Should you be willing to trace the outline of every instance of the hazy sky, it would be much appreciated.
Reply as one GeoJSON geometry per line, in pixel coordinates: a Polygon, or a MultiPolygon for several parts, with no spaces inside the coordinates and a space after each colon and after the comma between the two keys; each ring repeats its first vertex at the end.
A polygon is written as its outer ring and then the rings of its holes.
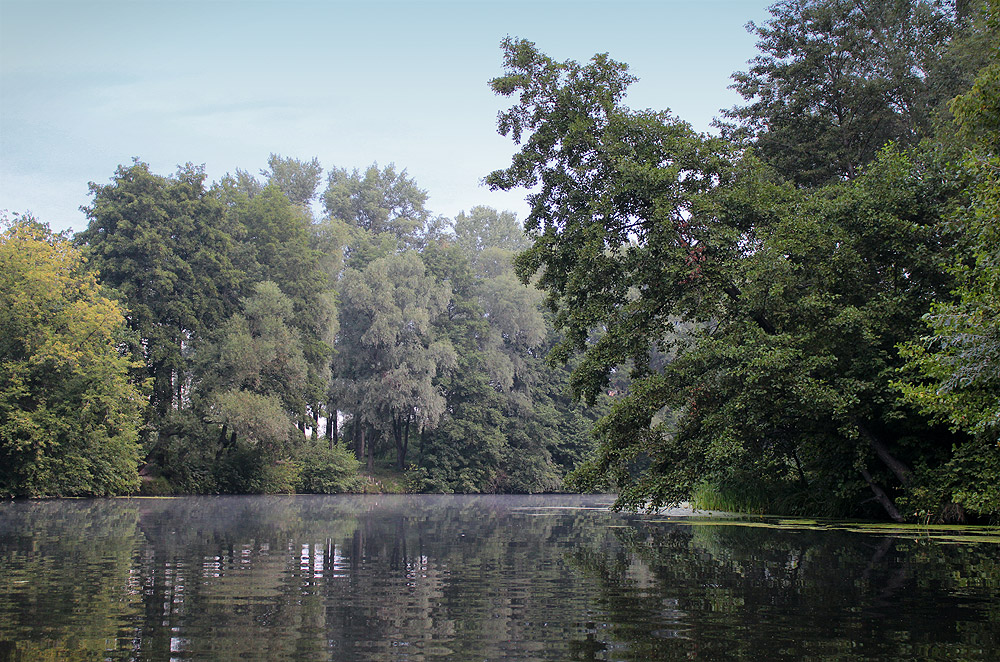
{"type": "Polygon", "coordinates": [[[529,39],[556,60],[584,60],[601,51],[627,63],[638,78],[627,99],[631,108],[670,109],[699,130],[707,130],[720,109],[739,102],[728,77],[756,54],[754,38],[743,28],[748,21],[765,21],[771,0],[570,1],[498,2],[492,0],[383,2],[235,0],[132,0],[102,1],[0,0],[0,209],[31,212],[57,230],[87,225],[79,206],[89,202],[88,181],[107,183],[117,166],[139,156],[156,174],[172,174],[179,163],[205,164],[210,181],[238,168],[257,173],[271,152],[302,159],[318,157],[325,168],[397,164],[429,192],[429,210],[449,217],[480,203],[525,214],[524,192],[493,193],[480,183],[487,172],[507,165],[515,146],[496,132],[496,114],[508,101],[491,93],[486,81],[502,73],[500,42],[507,35],[529,39]]]}

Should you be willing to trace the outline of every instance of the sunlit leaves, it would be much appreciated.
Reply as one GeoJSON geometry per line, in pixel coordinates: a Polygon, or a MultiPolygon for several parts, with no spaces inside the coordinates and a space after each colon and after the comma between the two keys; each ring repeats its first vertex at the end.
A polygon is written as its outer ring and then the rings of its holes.
{"type": "Polygon", "coordinates": [[[122,354],[125,320],[122,308],[103,294],[93,274],[87,271],[81,254],[64,238],[53,234],[28,217],[5,220],[0,242],[0,454],[0,494],[26,496],[61,495],[109,495],[130,491],[138,485],[138,432],[144,407],[142,390],[130,377],[131,362],[122,354]]]}

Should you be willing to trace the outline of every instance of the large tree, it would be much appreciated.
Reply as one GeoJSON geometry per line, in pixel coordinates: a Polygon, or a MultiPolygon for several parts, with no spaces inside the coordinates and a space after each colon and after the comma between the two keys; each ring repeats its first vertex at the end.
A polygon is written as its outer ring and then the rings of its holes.
{"type": "Polygon", "coordinates": [[[976,511],[988,511],[1000,502],[1000,173],[1000,2],[989,2],[988,21],[992,61],[980,72],[971,90],[953,100],[952,107],[968,150],[966,167],[973,179],[971,204],[958,212],[955,222],[962,234],[959,257],[951,266],[958,282],[952,296],[938,301],[925,317],[929,331],[903,348],[909,367],[901,386],[907,398],[955,429],[969,433],[971,441],[956,447],[952,460],[926,469],[938,490],[926,493],[920,505],[933,513],[942,500],[976,511]]]}
{"type": "Polygon", "coordinates": [[[569,397],[567,372],[544,362],[544,345],[552,342],[551,325],[545,320],[540,307],[543,294],[532,286],[519,283],[513,274],[513,252],[528,245],[514,214],[478,206],[456,218],[453,237],[444,237],[426,246],[421,256],[432,275],[451,286],[451,299],[439,325],[457,352],[457,367],[440,380],[449,412],[437,428],[422,435],[417,469],[413,475],[413,487],[418,490],[532,492],[559,489],[565,472],[577,463],[580,447],[589,447],[589,423],[569,397]]]}
{"type": "Polygon", "coordinates": [[[271,183],[277,186],[293,204],[301,206],[308,206],[316,197],[322,174],[322,167],[316,157],[308,162],[272,153],[268,159],[268,168],[260,173],[271,183]]]}
{"type": "Polygon", "coordinates": [[[433,323],[448,303],[449,290],[426,275],[424,266],[415,252],[410,251],[377,259],[362,269],[347,269],[341,287],[340,331],[333,389],[336,400],[351,413],[358,442],[356,448],[359,458],[367,451],[369,470],[373,464],[376,438],[391,437],[395,446],[397,469],[405,466],[411,431],[435,425],[444,412],[444,400],[435,383],[435,377],[454,364],[454,351],[447,339],[439,338],[433,323]]]}
{"type": "MultiPolygon", "coordinates": [[[[339,270],[344,233],[330,222],[314,223],[309,208],[293,201],[274,179],[266,185],[239,173],[227,176],[215,191],[223,203],[236,239],[236,262],[243,274],[243,296],[252,296],[259,282],[272,281],[292,302],[292,315],[288,323],[298,331],[309,372],[309,378],[302,394],[303,407],[293,415],[297,423],[303,426],[308,415],[314,422],[323,408],[329,375],[329,365],[337,324],[334,289],[336,275],[339,270]]],[[[269,161],[275,172],[311,170],[319,166],[273,156],[269,161]]],[[[300,201],[305,192],[291,191],[300,201]]]]}
{"type": "Polygon", "coordinates": [[[130,375],[131,361],[122,351],[126,335],[124,310],[103,292],[79,251],[63,236],[55,235],[29,217],[4,218],[0,242],[0,496],[33,496],[112,495],[130,492],[138,486],[138,430],[142,423],[144,393],[130,375]]]}
{"type": "Polygon", "coordinates": [[[92,204],[84,209],[90,220],[87,229],[76,235],[75,240],[101,275],[102,282],[116,290],[128,307],[128,324],[141,337],[141,349],[149,376],[154,380],[151,398],[154,414],[160,418],[181,401],[188,369],[185,351],[194,337],[224,320],[235,308],[243,275],[233,265],[233,230],[218,199],[206,189],[204,169],[188,165],[171,178],[152,174],[146,164],[136,160],[131,166],[120,166],[108,185],[91,184],[92,204]]]}
{"type": "Polygon", "coordinates": [[[956,91],[931,76],[957,24],[953,8],[940,0],[781,0],[770,8],[771,18],[759,26],[751,22],[747,28],[757,35],[760,54],[751,60],[749,70],[735,73],[733,87],[748,103],[725,113],[754,144],[760,156],[784,176],[801,185],[814,185],[856,176],[889,140],[911,145],[929,134],[933,111],[956,91]]]}
{"type": "Polygon", "coordinates": [[[393,164],[381,169],[374,163],[363,171],[336,168],[329,172],[327,187],[323,195],[323,202],[328,216],[364,230],[375,236],[386,234],[391,235],[403,247],[413,247],[430,216],[425,206],[427,195],[404,170],[398,172],[393,164]]]}
{"type": "Polygon", "coordinates": [[[898,361],[893,346],[915,331],[921,313],[948,283],[939,263],[946,243],[937,222],[947,195],[930,165],[889,151],[860,180],[809,194],[782,183],[751,153],[740,155],[721,140],[695,134],[689,126],[663,113],[629,110],[620,103],[630,78],[625,66],[599,55],[586,65],[556,62],[525,41],[505,41],[506,74],[492,81],[495,92],[521,97],[500,119],[500,130],[522,144],[510,167],[491,174],[487,181],[496,188],[533,187],[526,227],[535,244],[517,259],[522,279],[538,278],[566,338],[554,351],[558,358],[584,350],[572,381],[578,394],[593,400],[623,368],[632,374],[628,392],[598,426],[600,452],[577,476],[582,487],[617,487],[622,505],[636,506],[680,501],[703,478],[768,482],[843,508],[854,509],[872,493],[892,518],[901,517],[892,497],[912,476],[901,455],[923,447],[912,412],[896,406],[889,383],[898,361]]]}

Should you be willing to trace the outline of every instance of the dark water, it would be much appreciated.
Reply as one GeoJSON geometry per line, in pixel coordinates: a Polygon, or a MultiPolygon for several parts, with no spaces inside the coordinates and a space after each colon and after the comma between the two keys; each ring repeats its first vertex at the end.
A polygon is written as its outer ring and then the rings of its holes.
{"type": "Polygon", "coordinates": [[[942,538],[926,531],[818,530],[805,522],[782,529],[720,521],[622,516],[599,508],[609,500],[597,497],[209,497],[0,503],[0,660],[688,660],[693,659],[1000,660],[1000,545],[997,538],[942,538]]]}

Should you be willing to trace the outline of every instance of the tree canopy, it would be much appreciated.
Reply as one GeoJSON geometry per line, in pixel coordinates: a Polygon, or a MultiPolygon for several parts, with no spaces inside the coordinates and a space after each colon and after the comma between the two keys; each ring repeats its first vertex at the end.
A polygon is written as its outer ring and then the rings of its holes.
{"type": "Polygon", "coordinates": [[[138,431],[143,419],[144,385],[131,377],[133,365],[123,348],[128,344],[124,311],[100,286],[78,250],[64,237],[53,233],[29,216],[4,217],[0,243],[0,496],[104,496],[125,493],[138,487],[138,431]]]}
{"type": "MultiPolygon", "coordinates": [[[[869,130],[870,154],[850,156],[781,133],[792,130],[764,104],[743,109],[761,131],[745,146],[696,132],[670,114],[628,109],[621,101],[632,79],[625,65],[598,54],[587,64],[554,61],[526,40],[505,40],[505,73],[491,82],[495,92],[516,100],[497,125],[520,146],[509,167],[486,178],[495,189],[528,188],[531,210],[525,225],[533,244],[516,259],[522,281],[539,283],[564,337],[553,353],[558,360],[582,353],[571,380],[577,396],[593,400],[623,371],[631,377],[626,390],[596,427],[599,451],[573,474],[574,486],[617,490],[621,507],[652,507],[685,500],[706,481],[744,496],[764,494],[764,506],[792,512],[878,514],[900,520],[918,513],[993,513],[1000,504],[982,495],[963,499],[932,486],[944,466],[967,454],[967,438],[949,435],[900,397],[895,381],[905,362],[897,348],[920,333],[921,317],[937,302],[949,301],[954,275],[947,267],[959,244],[951,216],[963,200],[962,177],[931,147],[914,148],[918,121],[902,118],[884,134],[869,130]],[[797,144],[831,171],[814,178],[804,166],[782,161],[768,140],[797,144]]],[[[851,74],[878,87],[875,73],[901,83],[920,66],[929,71],[947,36],[948,14],[929,3],[894,3],[896,15],[876,13],[878,3],[788,2],[775,5],[756,75],[778,77],[799,94],[790,72],[805,66],[865,65],[832,53],[791,51],[799,29],[802,48],[837,47],[808,36],[822,30],[852,44],[869,40],[874,21],[905,21],[894,28],[924,44],[900,71],[891,53],[879,54],[873,70],[851,74]]],[[[827,81],[830,93],[856,93],[873,101],[885,95],[838,79],[827,81]]],[[[828,133],[842,130],[843,122],[827,119],[828,133]]],[[[961,121],[965,96],[952,104],[961,121]]],[[[856,136],[842,139],[854,149],[864,141],[856,136]]],[[[871,126],[886,127],[886,120],[870,117],[871,126]]],[[[996,402],[996,389],[986,385],[989,400],[996,402]]],[[[803,105],[789,115],[810,115],[803,105]]]]}
{"type": "Polygon", "coordinates": [[[944,49],[959,27],[955,8],[939,0],[783,0],[770,7],[771,18],[761,25],[750,23],[747,28],[757,36],[760,54],[750,61],[749,70],[735,73],[733,87],[748,103],[725,112],[753,142],[759,155],[786,177],[800,185],[816,185],[856,176],[890,140],[910,146],[929,133],[935,109],[959,90],[933,75],[944,49]]]}
{"type": "Polygon", "coordinates": [[[517,145],[511,163],[485,177],[493,189],[526,188],[530,211],[523,228],[514,213],[477,205],[449,219],[431,212],[428,192],[396,165],[351,168],[272,154],[258,176],[239,169],[209,184],[203,167],[187,165],[164,177],[137,159],[91,190],[87,228],[69,240],[24,217],[10,221],[3,235],[0,400],[0,494],[101,494],[142,492],[331,492],[372,488],[451,492],[532,492],[563,489],[614,490],[620,507],[651,508],[713,494],[742,510],[954,521],[1000,515],[1000,398],[998,394],[998,151],[1000,92],[998,5],[930,0],[779,0],[767,21],[750,25],[761,54],[732,79],[746,103],[725,112],[717,134],[699,133],[670,112],[628,108],[629,68],[603,53],[584,63],[554,60],[527,39],[503,40],[503,72],[489,84],[512,104],[499,115],[498,130],[517,145]]]}

